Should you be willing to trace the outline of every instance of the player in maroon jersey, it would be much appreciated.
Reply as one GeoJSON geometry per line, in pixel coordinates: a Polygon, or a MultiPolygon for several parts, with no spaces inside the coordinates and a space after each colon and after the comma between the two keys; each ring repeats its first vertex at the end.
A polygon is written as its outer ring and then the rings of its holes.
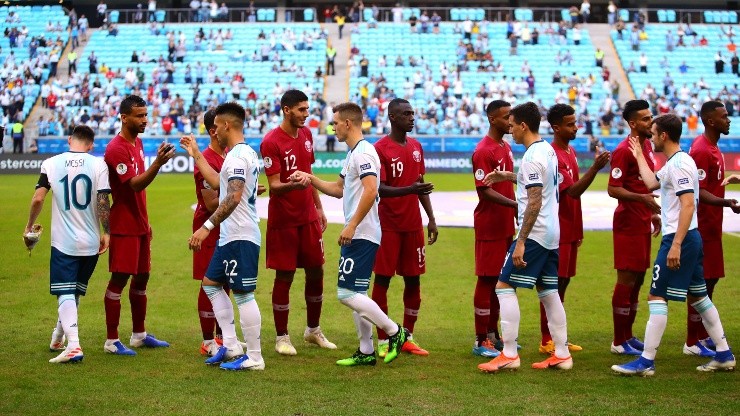
{"type": "Polygon", "coordinates": [[[284,116],[281,124],[265,136],[260,147],[270,191],[266,239],[267,267],[276,271],[272,297],[274,318],[277,335],[275,350],[282,355],[296,355],[296,351],[290,340],[288,332],[289,292],[297,268],[304,268],[306,276],[304,294],[307,311],[307,326],[304,332],[304,341],[329,349],[335,349],[336,345],[327,340],[319,326],[323,297],[323,271],[324,257],[322,233],[326,228],[327,222],[317,190],[311,186],[309,180],[292,181],[288,178],[296,171],[311,173],[311,166],[315,160],[312,133],[304,125],[309,113],[308,97],[300,90],[289,90],[281,97],[281,106],[284,116]]]}
{"type": "MultiPolygon", "coordinates": [[[[725,277],[722,239],[723,207],[729,207],[736,213],[740,213],[740,207],[737,200],[725,198],[725,189],[723,185],[725,174],[724,158],[717,145],[722,134],[729,134],[730,122],[727,110],[720,101],[708,101],[701,107],[700,116],[705,129],[704,133],[695,138],[689,153],[696,163],[699,175],[699,202],[697,214],[699,231],[702,238],[704,255],[703,264],[708,296],[712,299],[713,291],[720,278],[725,277]]],[[[686,355],[714,356],[714,344],[702,324],[700,315],[692,306],[687,304],[688,310],[686,343],[682,350],[686,355]]]]}
{"type": "Polygon", "coordinates": [[[147,301],[146,290],[151,268],[150,245],[152,233],[147,214],[145,189],[155,178],[161,167],[174,156],[174,145],[163,143],[159,146],[156,157],[149,168],[145,170],[143,146],[138,134],[145,132],[148,111],[146,102],[138,96],[130,95],[120,103],[121,131],[107,146],[104,158],[109,168],[113,203],[110,216],[111,234],[109,268],[112,274],[104,298],[107,332],[107,338],[104,348],[105,352],[120,355],[137,355],[120,342],[118,333],[121,305],[120,299],[129,277],[133,276],[129,291],[133,328],[130,345],[134,347],[169,347],[168,343],[157,339],[145,331],[145,324],[147,301]]]}
{"type": "MultiPolygon", "coordinates": [[[[564,303],[565,293],[571,278],[576,275],[577,253],[583,239],[583,226],[581,204],[581,196],[591,184],[599,171],[609,162],[610,153],[606,151],[602,152],[597,148],[594,163],[581,178],[575,150],[570,144],[571,140],[575,139],[578,130],[575,112],[571,106],[563,104],[556,104],[548,110],[547,118],[553,131],[553,138],[552,145],[558,160],[559,217],[560,231],[558,282],[558,291],[560,299],[564,303]]],[[[540,353],[553,354],[555,349],[550,333],[544,306],[540,302],[541,332],[542,336],[540,348],[540,353]]],[[[580,346],[568,343],[569,351],[578,351],[583,350],[580,346]]]]}
{"type": "MultiPolygon", "coordinates": [[[[429,195],[433,189],[433,184],[424,182],[423,177],[425,170],[423,150],[420,143],[406,134],[413,131],[415,117],[413,108],[407,100],[397,98],[390,101],[387,109],[391,127],[391,133],[374,144],[380,160],[379,216],[382,232],[381,242],[374,264],[375,278],[371,297],[384,312],[388,314],[387,293],[391,279],[397,273],[404,278],[404,319],[403,326],[413,333],[421,302],[420,277],[425,271],[425,238],[419,204],[423,207],[429,219],[427,240],[430,245],[437,240],[438,232],[429,195]]],[[[410,335],[401,350],[416,355],[427,356],[428,352],[421,348],[410,335]]],[[[388,350],[388,335],[378,327],[378,354],[384,358],[388,350]]]]}
{"type": "Polygon", "coordinates": [[[651,223],[653,236],[660,234],[660,207],[655,200],[657,196],[649,191],[640,177],[637,162],[629,147],[629,137],[636,137],[642,145],[644,154],[650,169],[654,169],[655,160],[650,140],[651,134],[652,115],[647,100],[631,100],[624,105],[623,116],[630,128],[629,136],[619,144],[612,153],[608,192],[610,196],[618,200],[618,206],[615,211],[613,223],[614,267],[617,271],[617,280],[612,297],[614,337],[610,352],[617,354],[640,355],[645,346],[633,335],[632,330],[638,306],[639,292],[644,280],[645,272],[650,266],[651,242],[651,223]]]}
{"type": "Polygon", "coordinates": [[[478,144],[472,156],[473,171],[476,189],[479,200],[474,212],[475,252],[475,269],[477,280],[474,295],[474,315],[476,339],[472,350],[472,354],[495,359],[503,345],[498,331],[499,309],[499,301],[494,289],[515,231],[514,227],[517,205],[515,198],[513,182],[507,181],[499,182],[488,186],[482,181],[488,173],[496,170],[514,172],[514,161],[510,145],[504,139],[504,135],[510,133],[509,115],[511,108],[510,103],[502,100],[493,100],[485,109],[490,126],[487,134],[478,144]]]}

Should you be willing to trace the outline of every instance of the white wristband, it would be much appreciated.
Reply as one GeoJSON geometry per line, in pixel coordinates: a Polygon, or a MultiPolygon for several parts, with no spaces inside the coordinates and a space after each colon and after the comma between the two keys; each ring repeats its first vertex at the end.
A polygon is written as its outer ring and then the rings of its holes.
{"type": "Polygon", "coordinates": [[[215,225],[209,220],[207,220],[203,225],[203,227],[210,231],[214,229],[215,227],[215,225]]]}

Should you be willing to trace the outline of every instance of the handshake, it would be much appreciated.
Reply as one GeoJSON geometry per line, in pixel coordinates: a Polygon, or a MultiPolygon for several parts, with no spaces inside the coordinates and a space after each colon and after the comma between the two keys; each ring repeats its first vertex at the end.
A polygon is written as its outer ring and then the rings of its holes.
{"type": "Polygon", "coordinates": [[[296,171],[288,177],[288,181],[297,189],[304,189],[311,185],[312,175],[305,172],[300,171],[296,171]]]}

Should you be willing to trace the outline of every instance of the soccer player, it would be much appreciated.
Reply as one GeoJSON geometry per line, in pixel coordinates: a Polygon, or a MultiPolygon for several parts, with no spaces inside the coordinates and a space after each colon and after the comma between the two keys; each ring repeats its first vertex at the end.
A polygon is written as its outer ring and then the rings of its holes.
{"type": "MultiPolygon", "coordinates": [[[[428,241],[431,246],[437,240],[438,232],[429,195],[433,188],[433,184],[423,182],[425,171],[423,151],[420,142],[406,135],[414,129],[414,110],[407,100],[397,98],[390,101],[387,108],[391,129],[390,134],[380,139],[375,145],[380,161],[379,213],[382,235],[374,266],[375,279],[371,296],[384,313],[388,314],[387,293],[391,279],[396,272],[404,278],[404,290],[403,294],[404,312],[403,326],[410,331],[409,339],[402,345],[402,351],[427,357],[428,353],[413,340],[413,333],[421,303],[420,277],[425,271],[425,239],[419,204],[424,208],[428,218],[428,241]]],[[[388,335],[378,328],[378,355],[385,358],[388,348],[388,335]]]]}
{"type": "Polygon", "coordinates": [[[656,196],[649,191],[641,180],[637,163],[629,147],[629,137],[636,137],[643,146],[647,162],[652,169],[655,165],[652,147],[649,141],[652,118],[648,102],[644,100],[631,100],[626,103],[623,110],[623,117],[630,127],[629,136],[618,145],[612,154],[610,176],[608,186],[608,195],[618,200],[618,205],[614,213],[613,224],[614,267],[617,271],[617,280],[612,299],[614,336],[610,351],[615,354],[639,355],[643,348],[642,342],[633,336],[632,329],[637,312],[639,295],[646,271],[650,265],[651,235],[651,222],[653,229],[653,237],[660,233],[660,207],[655,201],[656,196]]]}
{"type": "MultiPolygon", "coordinates": [[[[41,166],[41,172],[31,204],[24,236],[31,232],[35,222],[42,210],[45,199],[49,191],[53,193],[52,210],[50,277],[50,293],[58,298],[58,321],[51,336],[50,351],[64,350],[57,357],[50,359],[49,363],[70,363],[82,361],[84,356],[79,340],[78,323],[78,306],[80,297],[86,294],[88,282],[97,264],[98,256],[107,250],[110,240],[109,217],[110,213],[108,169],[104,161],[87,153],[93,148],[94,132],[88,126],[75,126],[72,134],[68,139],[69,151],[45,160],[41,166]],[[64,343],[66,337],[66,349],[64,343]]],[[[25,236],[24,241],[27,247],[32,248],[36,241],[25,236]]]]}
{"type": "Polygon", "coordinates": [[[107,339],[104,346],[105,352],[120,355],[136,355],[135,351],[120,343],[118,332],[121,306],[121,294],[131,276],[132,278],[129,294],[133,328],[129,344],[133,347],[169,347],[167,342],[159,340],[146,332],[145,325],[147,306],[146,290],[151,268],[150,245],[152,231],[148,219],[145,189],[152,183],[161,167],[174,156],[174,145],[163,143],[159,146],[156,157],[145,170],[142,141],[137,135],[145,131],[148,113],[146,101],[135,95],[129,95],[120,103],[121,131],[106,147],[104,159],[108,166],[113,200],[110,219],[111,233],[109,264],[111,275],[104,298],[107,332],[107,339]]]}
{"type": "Polygon", "coordinates": [[[290,288],[297,268],[304,268],[306,278],[304,291],[307,313],[307,324],[304,334],[304,341],[328,349],[336,349],[336,345],[328,341],[319,327],[323,298],[323,269],[324,259],[322,234],[327,224],[318,192],[308,181],[295,182],[288,179],[297,170],[311,173],[311,166],[315,159],[312,135],[309,128],[304,126],[309,114],[308,97],[300,90],[288,90],[282,95],[280,104],[284,117],[280,125],[266,134],[260,148],[270,191],[266,238],[267,267],[276,271],[272,295],[274,320],[277,334],[275,349],[281,355],[296,355],[296,349],[292,344],[288,333],[289,303],[290,288]]]}
{"type": "MultiPolygon", "coordinates": [[[[223,333],[223,344],[214,356],[207,359],[206,364],[213,365],[220,364],[220,368],[230,370],[263,370],[265,366],[260,347],[261,316],[254,294],[256,284],[261,237],[256,207],[259,167],[257,154],[244,140],[243,132],[246,113],[243,107],[233,102],[227,102],[216,107],[214,121],[215,133],[221,147],[230,149],[220,170],[219,205],[212,215],[189,239],[190,250],[199,250],[211,231],[220,224],[220,233],[218,243],[202,282],[203,289],[212,303],[214,314],[223,333]],[[247,347],[246,355],[237,337],[232,304],[224,288],[227,283],[231,289],[238,308],[241,327],[247,347]]],[[[201,170],[209,170],[205,157],[194,158],[201,170]]],[[[183,147],[194,145],[192,136],[181,139],[183,147]]]]}
{"type": "MultiPolygon", "coordinates": [[[[552,145],[558,160],[559,217],[560,231],[558,279],[558,295],[564,304],[565,293],[571,278],[576,275],[577,253],[583,239],[583,228],[581,204],[581,196],[591,184],[599,171],[608,163],[610,155],[608,151],[601,152],[597,151],[593,164],[581,178],[575,150],[570,144],[571,140],[575,139],[578,128],[574,109],[570,105],[556,104],[548,110],[547,119],[554,132],[552,145]]],[[[540,327],[542,336],[539,351],[545,354],[553,354],[554,346],[549,330],[544,305],[540,303],[540,327]]],[[[568,342],[569,351],[581,351],[582,347],[568,342]]]]}
{"type": "Polygon", "coordinates": [[[507,180],[517,182],[518,215],[521,226],[515,242],[510,246],[496,288],[501,310],[501,322],[504,347],[502,352],[490,362],[478,365],[479,370],[486,372],[496,372],[503,369],[512,370],[520,367],[520,359],[517,352],[517,342],[520,320],[520,313],[516,288],[532,288],[536,285],[540,301],[545,307],[549,327],[555,346],[555,352],[545,360],[531,366],[536,369],[556,368],[566,370],[572,368],[573,362],[567,346],[567,328],[565,311],[558,295],[558,253],[560,230],[558,219],[558,164],[555,152],[550,144],[541,139],[538,132],[541,115],[536,104],[529,102],[514,107],[510,113],[511,133],[516,143],[523,144],[526,148],[518,173],[499,171],[488,173],[484,179],[485,184],[507,180]]]}
{"type": "Polygon", "coordinates": [[[360,343],[359,349],[350,357],[336,362],[341,366],[376,365],[376,356],[372,336],[372,324],[389,334],[389,348],[383,362],[389,363],[396,359],[409,335],[408,330],[393,322],[367,294],[377,250],[381,240],[381,229],[378,211],[378,199],[380,160],[374,147],[362,137],[363,111],[357,104],[347,102],[333,107],[333,122],[338,140],[347,144],[349,150],[339,177],[335,182],[324,181],[308,173],[297,171],[291,177],[292,181],[299,182],[309,179],[312,185],[327,195],[343,199],[345,225],[339,237],[340,253],[337,294],[341,303],[353,310],[353,316],[360,343]]]}
{"type": "Polygon", "coordinates": [[[494,289],[515,231],[514,226],[517,204],[514,198],[514,186],[510,180],[487,185],[483,181],[487,173],[495,171],[514,172],[514,161],[510,145],[504,139],[504,135],[510,133],[509,116],[512,104],[502,100],[493,100],[485,109],[490,126],[487,134],[478,144],[472,156],[472,160],[476,189],[479,201],[474,212],[475,250],[475,270],[477,277],[474,295],[474,316],[476,339],[472,351],[474,355],[490,358],[495,358],[503,346],[498,329],[499,311],[499,302],[494,289]]]}
{"type": "Polygon", "coordinates": [[[646,327],[643,350],[640,357],[628,363],[611,367],[614,372],[629,375],[652,376],[655,372],[654,362],[657,350],[666,327],[668,310],[667,300],[688,301],[700,315],[705,328],[716,344],[716,354],[710,362],[697,367],[697,371],[734,370],[735,358],[728,346],[717,309],[707,295],[707,289],[703,275],[703,257],[702,240],[698,228],[696,209],[699,197],[699,175],[696,165],[690,156],[681,150],[679,143],[682,127],[682,120],[673,114],[658,116],[652,123],[652,141],[657,152],[664,152],[667,159],[666,165],[655,174],[643,155],[643,145],[636,136],[630,138],[630,149],[638,164],[640,176],[650,190],[660,189],[661,196],[662,230],[663,237],[653,268],[653,276],[648,299],[650,314],[646,327]]]}
{"type": "MultiPolygon", "coordinates": [[[[724,158],[717,145],[722,134],[729,134],[730,121],[727,110],[720,101],[707,101],[701,108],[700,115],[705,129],[703,134],[695,138],[689,153],[697,165],[699,177],[699,205],[697,211],[699,233],[701,234],[705,256],[703,263],[708,296],[711,300],[714,290],[720,278],[725,277],[722,241],[722,228],[724,207],[729,207],[736,213],[740,213],[740,207],[737,200],[725,198],[725,189],[722,184],[725,174],[724,158]]],[[[683,348],[684,354],[708,357],[714,356],[714,344],[701,323],[701,318],[691,305],[687,304],[688,309],[686,342],[683,348]]]]}

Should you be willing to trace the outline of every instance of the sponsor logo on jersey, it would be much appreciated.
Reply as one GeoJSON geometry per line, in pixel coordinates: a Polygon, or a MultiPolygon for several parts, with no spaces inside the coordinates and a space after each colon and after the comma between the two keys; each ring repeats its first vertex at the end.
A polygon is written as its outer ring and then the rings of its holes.
{"type": "Polygon", "coordinates": [[[557,175],[558,184],[562,184],[564,179],[562,174],[559,171],[557,175]]]}
{"type": "Polygon", "coordinates": [[[267,156],[263,158],[263,161],[265,168],[270,168],[272,165],[272,161],[270,157],[267,156]]]}
{"type": "Polygon", "coordinates": [[[366,170],[370,170],[371,168],[371,164],[369,163],[364,164],[360,165],[360,169],[363,171],[366,170]]]}
{"type": "Polygon", "coordinates": [[[614,179],[618,179],[622,177],[622,172],[620,168],[615,168],[611,170],[611,175],[614,179]]]}
{"type": "Polygon", "coordinates": [[[704,180],[706,178],[706,174],[705,170],[701,169],[698,169],[698,176],[699,180],[704,180]]]}
{"type": "Polygon", "coordinates": [[[123,175],[127,173],[128,169],[125,163],[119,163],[116,167],[116,171],[119,175],[123,175]]]}
{"type": "Polygon", "coordinates": [[[418,150],[414,150],[412,155],[414,160],[414,161],[419,162],[421,161],[421,154],[418,150]]]}
{"type": "Polygon", "coordinates": [[[312,152],[312,146],[310,141],[308,140],[306,140],[304,144],[305,149],[309,152],[312,152]]]}
{"type": "Polygon", "coordinates": [[[395,162],[400,159],[400,157],[396,157],[391,159],[393,163],[394,162],[395,162]]]}
{"type": "Polygon", "coordinates": [[[677,182],[679,186],[680,185],[684,185],[689,184],[689,179],[687,178],[679,178],[677,182]]]}
{"type": "Polygon", "coordinates": [[[245,170],[243,169],[234,169],[234,175],[245,175],[245,170]]]}
{"type": "Polygon", "coordinates": [[[481,169],[477,169],[475,172],[475,179],[478,180],[483,180],[485,176],[485,172],[481,169]]]}

